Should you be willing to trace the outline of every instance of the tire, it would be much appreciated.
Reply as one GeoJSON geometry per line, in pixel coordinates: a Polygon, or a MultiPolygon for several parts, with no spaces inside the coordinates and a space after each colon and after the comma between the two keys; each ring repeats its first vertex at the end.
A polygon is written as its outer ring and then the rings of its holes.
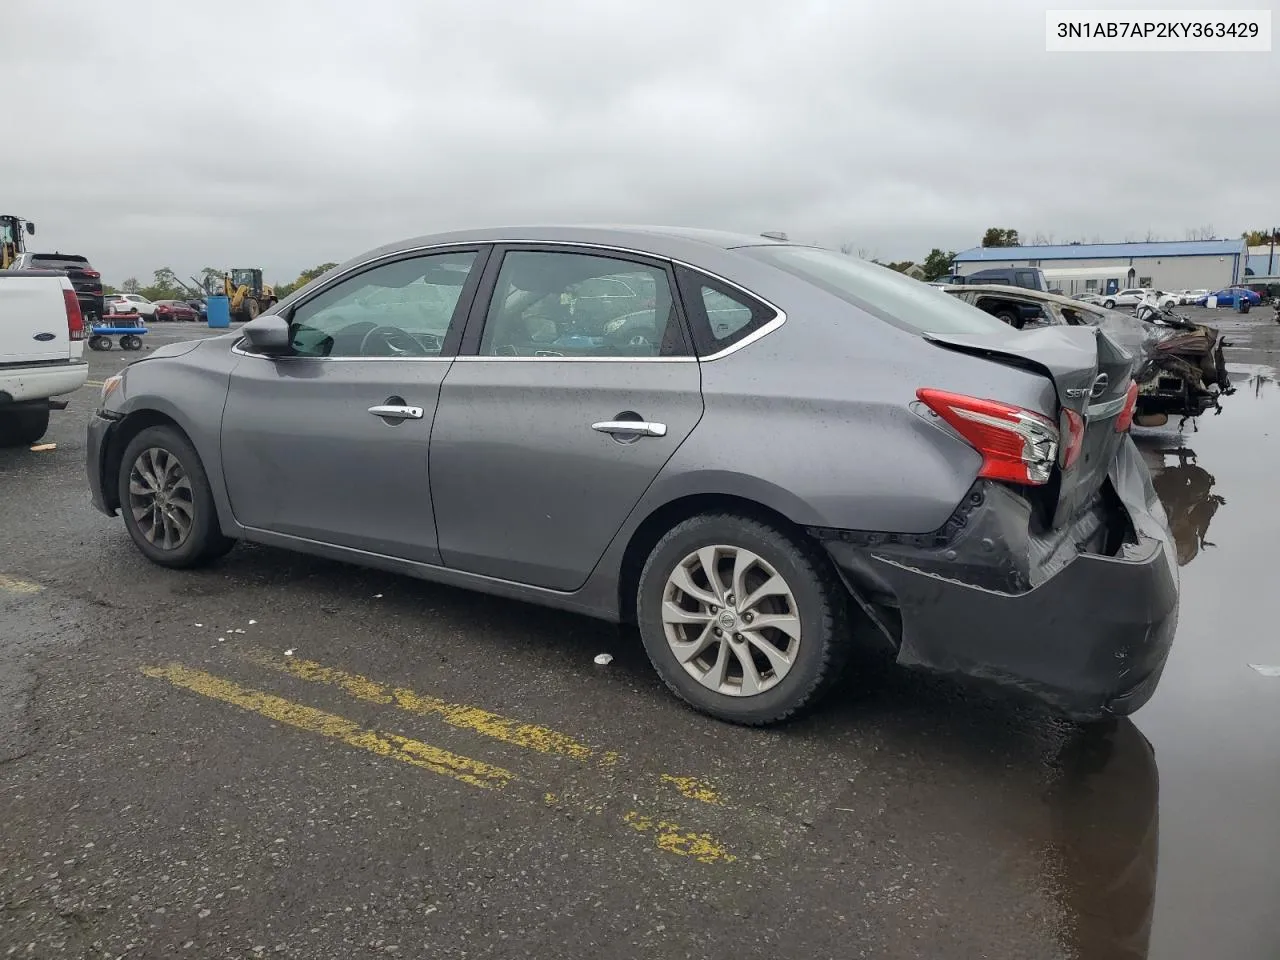
{"type": "Polygon", "coordinates": [[[90,348],[97,351],[110,351],[112,344],[110,338],[104,335],[95,335],[90,338],[89,343],[90,348]]]}
{"type": "Polygon", "coordinates": [[[249,321],[256,319],[260,311],[258,301],[251,297],[246,299],[245,303],[244,312],[249,321]]]}
{"type": "Polygon", "coordinates": [[[1006,311],[1000,311],[993,316],[1007,325],[1016,329],[1021,326],[1021,322],[1019,316],[1014,313],[1006,311]]]}
{"type": "Polygon", "coordinates": [[[126,528],[143,555],[158,565],[177,569],[197,567],[225,554],[236,542],[221,534],[210,484],[198,454],[184,435],[172,426],[154,426],[143,430],[129,442],[123,453],[117,480],[117,488],[126,528]],[[154,515],[144,512],[149,497],[133,498],[130,492],[131,475],[143,454],[148,458],[143,463],[152,478],[158,479],[161,472],[178,487],[168,487],[168,500],[175,508],[168,515],[187,518],[187,534],[179,539],[180,523],[162,521],[157,529],[154,515]],[[177,463],[178,471],[167,464],[170,457],[177,463]],[[140,518],[134,514],[140,508],[144,510],[140,518]]]}
{"type": "Polygon", "coordinates": [[[698,515],[675,526],[655,546],[642,570],[637,597],[637,617],[644,646],[657,673],[674,693],[698,711],[729,723],[758,726],[781,722],[816,705],[842,673],[852,647],[848,594],[819,547],[773,526],[735,514],[698,515]],[[754,608],[757,616],[787,614],[798,620],[798,638],[775,628],[757,628],[754,637],[772,646],[776,654],[790,654],[789,664],[780,675],[758,642],[730,639],[746,634],[753,610],[734,610],[699,602],[676,585],[682,567],[686,583],[706,596],[706,578],[697,555],[717,546],[727,548],[716,564],[725,593],[733,593],[731,550],[747,551],[757,559],[746,572],[746,583],[752,590],[772,572],[784,582],[790,598],[769,596],[754,608]],[[699,610],[697,623],[669,625],[678,641],[701,634],[710,640],[702,652],[686,658],[692,669],[706,677],[698,680],[677,656],[669,639],[663,613],[672,607],[699,610]],[[751,695],[740,692],[748,677],[740,654],[747,652],[762,690],[751,695]],[[711,620],[727,616],[734,619],[733,632],[710,638],[710,632],[721,628],[711,620]],[[718,678],[729,693],[710,687],[720,657],[728,665],[718,678]]]}
{"type": "Polygon", "coordinates": [[[1114,299],[1108,299],[1104,301],[1103,306],[1107,309],[1114,309],[1116,304],[1114,299]]]}
{"type": "Polygon", "coordinates": [[[29,407],[0,412],[0,447],[25,446],[38,442],[47,432],[50,418],[50,410],[48,406],[41,407],[29,407]]]}

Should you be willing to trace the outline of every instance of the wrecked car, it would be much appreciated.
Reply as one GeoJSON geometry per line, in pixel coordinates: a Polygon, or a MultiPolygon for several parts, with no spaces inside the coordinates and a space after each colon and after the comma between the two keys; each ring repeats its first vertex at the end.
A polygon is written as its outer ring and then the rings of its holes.
{"type": "MultiPolygon", "coordinates": [[[[834,687],[857,642],[889,643],[902,665],[983,679],[1038,696],[1076,718],[1131,714],[1152,696],[1173,641],[1179,608],[1176,557],[1163,509],[1129,431],[1136,400],[1135,358],[1097,327],[1056,327],[1022,332],[895,271],[832,251],[761,237],[668,228],[521,227],[435,235],[375,249],[333,269],[229,335],[162,347],[104,382],[86,446],[88,480],[97,509],[115,515],[146,558],[166,568],[193,567],[225,555],[238,540],[292,549],[635,625],[656,672],[676,694],[705,714],[749,726],[778,722],[807,708],[834,687]],[[624,282],[623,296],[595,296],[624,282]]],[[[453,669],[486,670],[479,646],[475,661],[453,669]]]]}
{"type": "Polygon", "coordinates": [[[1142,362],[1135,375],[1139,388],[1135,422],[1142,426],[1162,426],[1173,414],[1184,422],[1211,409],[1221,413],[1220,398],[1233,392],[1223,353],[1226,342],[1217,329],[1174,315],[1169,309],[1153,313],[1148,320],[1068,297],[999,285],[949,287],[945,291],[1021,330],[1045,326],[1088,326],[1100,329],[1142,362]]]}

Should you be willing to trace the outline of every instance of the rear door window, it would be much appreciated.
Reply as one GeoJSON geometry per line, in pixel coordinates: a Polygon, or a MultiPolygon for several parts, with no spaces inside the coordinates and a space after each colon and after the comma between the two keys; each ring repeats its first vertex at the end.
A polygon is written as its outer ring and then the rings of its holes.
{"type": "Polygon", "coordinates": [[[821,248],[794,246],[759,246],[740,249],[744,255],[779,268],[899,328],[917,333],[1009,333],[1010,329],[999,320],[971,305],[948,296],[938,297],[935,290],[926,284],[882,266],[821,248]]]}

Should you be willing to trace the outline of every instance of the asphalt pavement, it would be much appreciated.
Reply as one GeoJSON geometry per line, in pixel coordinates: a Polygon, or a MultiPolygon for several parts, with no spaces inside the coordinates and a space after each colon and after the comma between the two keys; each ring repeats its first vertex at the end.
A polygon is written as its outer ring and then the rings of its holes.
{"type": "MultiPolygon", "coordinates": [[[[53,420],[50,451],[0,450],[0,957],[432,957],[1179,958],[1280,956],[1280,837],[1274,804],[1279,793],[1280,670],[1273,555],[1280,533],[1279,327],[1267,312],[1211,315],[1227,332],[1237,392],[1197,426],[1136,431],[1178,536],[1183,592],[1179,636],[1156,698],[1133,719],[1089,735],[1034,706],[861,658],[829,703],[805,721],[765,732],[726,726],[688,712],[656,680],[635,637],[598,622],[349,566],[243,544],[209,570],[174,573],[146,563],[117,520],[93,512],[84,481],[84,431],[100,382],[138,354],[91,354],[91,380],[53,420]]],[[[212,332],[183,326],[148,333],[148,347],[212,332]]]]}

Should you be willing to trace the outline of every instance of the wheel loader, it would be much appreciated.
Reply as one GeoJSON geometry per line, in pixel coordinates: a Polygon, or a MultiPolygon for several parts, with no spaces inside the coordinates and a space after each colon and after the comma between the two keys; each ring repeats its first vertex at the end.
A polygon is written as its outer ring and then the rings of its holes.
{"type": "Polygon", "coordinates": [[[242,322],[250,321],[279,301],[273,287],[264,283],[261,269],[253,268],[232,268],[223,278],[223,291],[230,302],[230,312],[233,319],[242,322]]]}
{"type": "Polygon", "coordinates": [[[0,269],[8,269],[20,253],[25,252],[24,241],[24,235],[35,235],[35,227],[34,223],[12,215],[6,215],[0,214],[0,269]]]}

